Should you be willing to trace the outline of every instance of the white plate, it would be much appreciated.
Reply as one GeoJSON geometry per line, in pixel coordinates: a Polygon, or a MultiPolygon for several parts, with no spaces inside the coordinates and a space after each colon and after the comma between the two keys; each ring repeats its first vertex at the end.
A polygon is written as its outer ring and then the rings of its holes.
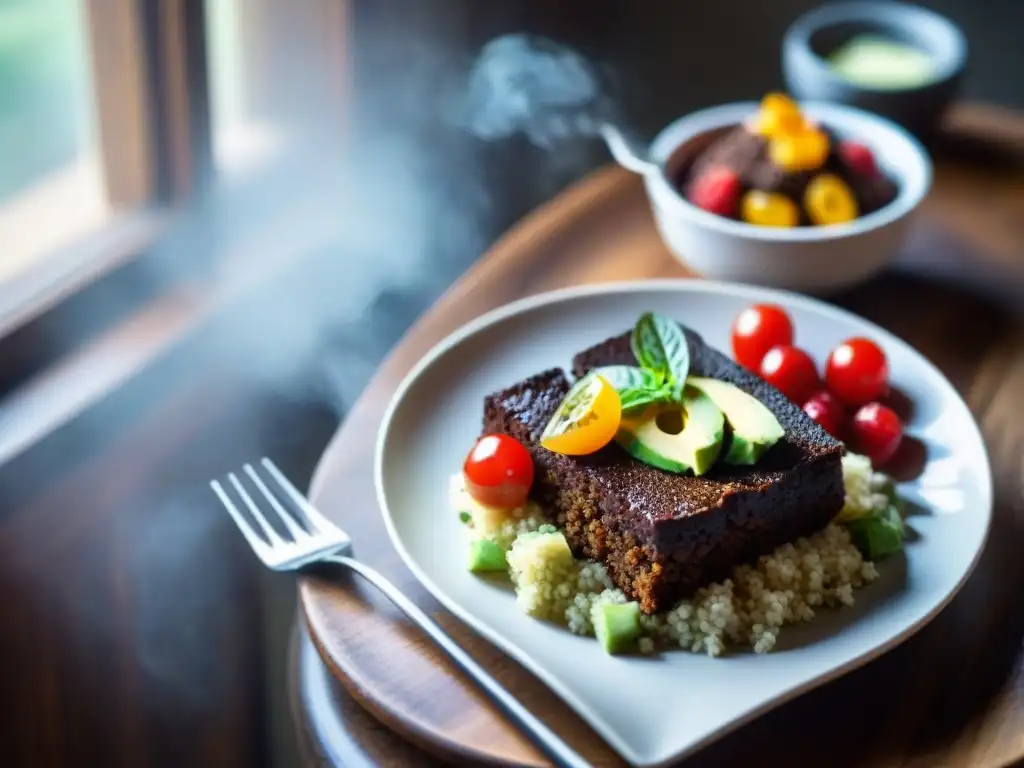
{"type": "Polygon", "coordinates": [[[774,706],[863,664],[917,631],[953,597],[973,568],[985,542],[991,514],[991,474],[982,438],[965,404],[941,373],[908,345],[877,326],[835,307],[790,293],[705,281],[678,280],[624,283],[574,289],[527,298],[487,314],[447,338],[420,362],[399,388],[382,424],[376,455],[376,485],[391,539],[412,571],[446,607],[541,678],[631,764],[651,767],[684,756],[774,706]],[[574,353],[631,327],[642,311],[660,311],[695,329],[713,346],[728,351],[729,327],[736,313],[754,301],[774,301],[787,307],[794,320],[798,343],[821,361],[842,338],[867,335],[882,345],[890,361],[892,381],[911,398],[914,408],[908,432],[927,444],[928,463],[919,480],[900,486],[901,494],[925,508],[907,521],[918,535],[901,556],[883,562],[880,579],[859,593],[856,608],[822,613],[810,624],[785,630],[775,651],[766,655],[740,653],[716,659],[680,651],[649,659],[606,656],[595,641],[527,617],[516,608],[512,593],[466,571],[466,545],[460,522],[448,503],[448,483],[481,430],[483,396],[552,366],[568,367],[574,353]]]}

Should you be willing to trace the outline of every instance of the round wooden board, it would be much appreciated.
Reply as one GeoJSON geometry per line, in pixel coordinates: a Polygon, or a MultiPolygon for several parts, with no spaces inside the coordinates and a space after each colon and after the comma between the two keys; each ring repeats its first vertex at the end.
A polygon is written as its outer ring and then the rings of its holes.
{"type": "MultiPolygon", "coordinates": [[[[992,534],[979,567],[953,603],[916,637],[869,665],[777,709],[686,761],[686,766],[742,763],[830,765],[1001,765],[1024,757],[1024,665],[1022,661],[1024,560],[1018,553],[1024,541],[1024,425],[1018,402],[1024,390],[1024,333],[1019,314],[1024,298],[1024,117],[978,107],[954,111],[939,147],[935,183],[898,270],[832,300],[894,331],[938,365],[965,397],[985,433],[995,474],[996,506],[992,534]]],[[[519,297],[568,285],[687,274],[658,239],[639,180],[618,167],[596,172],[520,223],[432,307],[385,361],[325,453],[312,482],[313,502],[351,534],[359,557],[382,571],[443,624],[458,641],[597,766],[624,764],[546,687],[439,607],[405,567],[387,539],[373,485],[373,445],[384,409],[404,375],[430,347],[468,320],[519,297]]],[[[388,602],[356,579],[302,579],[300,597],[312,638],[328,668],[373,715],[416,745],[457,764],[479,762],[541,767],[548,764],[388,602]]]]}

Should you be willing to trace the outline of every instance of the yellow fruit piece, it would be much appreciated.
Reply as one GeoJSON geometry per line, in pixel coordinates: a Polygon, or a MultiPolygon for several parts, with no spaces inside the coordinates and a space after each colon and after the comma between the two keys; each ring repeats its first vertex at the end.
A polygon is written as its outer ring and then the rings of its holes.
{"type": "Polygon", "coordinates": [[[778,92],[770,92],[764,96],[760,104],[760,108],[762,112],[786,113],[799,117],[800,113],[798,105],[791,97],[784,93],[778,92]]]}
{"type": "Polygon", "coordinates": [[[610,443],[618,431],[621,419],[621,401],[619,395],[607,380],[595,373],[579,379],[570,390],[542,434],[541,445],[551,451],[566,455],[585,455],[593,453],[610,443]]]}
{"type": "Polygon", "coordinates": [[[744,221],[753,225],[776,227],[796,227],[799,221],[799,211],[796,204],[785,195],[765,192],[760,190],[751,190],[745,194],[741,202],[741,216],[744,221]]]}
{"type": "Polygon", "coordinates": [[[785,114],[769,112],[759,114],[753,123],[755,132],[770,139],[780,137],[799,132],[805,128],[805,124],[802,118],[798,115],[794,117],[785,114]]]}
{"type": "Polygon", "coordinates": [[[809,183],[804,195],[804,206],[812,222],[817,225],[826,225],[844,223],[856,219],[859,214],[858,204],[850,187],[835,174],[819,174],[809,183]]]}
{"type": "Polygon", "coordinates": [[[758,114],[754,122],[755,132],[770,138],[778,137],[803,130],[806,126],[798,106],[790,97],[781,93],[770,93],[762,100],[758,114]]]}
{"type": "Polygon", "coordinates": [[[814,170],[824,165],[829,153],[829,143],[828,136],[818,128],[808,126],[797,132],[770,138],[768,152],[771,161],[786,172],[794,172],[814,170]]]}

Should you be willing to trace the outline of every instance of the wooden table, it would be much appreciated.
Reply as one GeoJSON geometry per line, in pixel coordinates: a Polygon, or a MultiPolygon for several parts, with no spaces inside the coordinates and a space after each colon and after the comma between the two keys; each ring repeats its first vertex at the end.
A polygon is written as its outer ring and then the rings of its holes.
{"type": "MultiPolygon", "coordinates": [[[[1024,332],[1019,313],[1024,297],[1024,120],[985,109],[960,109],[938,147],[935,188],[924,207],[900,268],[834,299],[910,341],[942,369],[966,399],[986,435],[995,477],[996,504],[992,534],[978,569],[952,604],[918,635],[871,664],[775,710],[687,760],[685,766],[750,763],[815,765],[996,766],[1024,757],[1024,559],[1019,555],[1024,541],[1024,422],[1019,409],[1024,390],[1024,332]]],[[[546,688],[439,608],[403,566],[382,533],[372,486],[372,453],[366,447],[399,380],[427,349],[466,320],[520,296],[571,284],[686,274],[658,240],[638,178],[610,167],[587,178],[515,227],[416,324],[380,369],[326,453],[313,484],[314,500],[353,532],[360,555],[389,574],[407,593],[436,613],[457,640],[598,765],[621,765],[546,688]]],[[[363,589],[307,578],[299,590],[315,646],[328,667],[373,714],[421,746],[463,765],[481,757],[521,765],[542,765],[544,760],[402,621],[363,589]]],[[[350,761],[428,765],[428,758],[356,709],[307,651],[296,668],[297,713],[312,749],[329,764],[339,759],[330,751],[344,740],[350,761]]]]}

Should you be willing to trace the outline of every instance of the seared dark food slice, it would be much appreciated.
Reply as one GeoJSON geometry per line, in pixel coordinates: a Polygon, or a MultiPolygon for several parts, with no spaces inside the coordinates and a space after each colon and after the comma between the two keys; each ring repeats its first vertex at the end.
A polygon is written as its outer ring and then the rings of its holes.
{"type": "MultiPolygon", "coordinates": [[[[842,446],[779,392],[703,342],[699,336],[687,330],[692,374],[726,381],[753,395],[771,409],[787,434],[753,466],[735,466],[719,461],[703,477],[665,472],[633,459],[614,443],[587,457],[567,457],[540,447],[539,436],[571,384],[560,369],[549,370],[485,399],[484,431],[508,433],[526,444],[536,462],[535,496],[542,505],[554,511],[575,554],[604,562],[616,584],[647,613],[663,610],[705,584],[726,577],[735,566],[824,527],[842,508],[844,497],[841,462],[842,446]]],[[[636,365],[627,332],[580,353],[572,362],[576,378],[605,365],[636,365]]]]}

